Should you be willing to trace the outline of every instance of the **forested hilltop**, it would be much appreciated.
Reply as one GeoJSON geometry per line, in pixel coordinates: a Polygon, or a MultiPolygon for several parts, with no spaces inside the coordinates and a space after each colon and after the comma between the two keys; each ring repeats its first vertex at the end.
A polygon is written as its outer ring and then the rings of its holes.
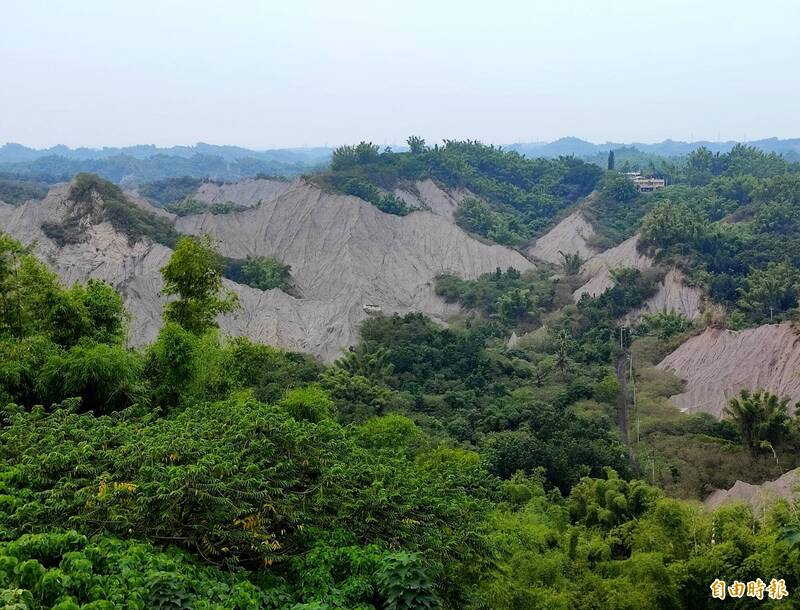
{"type": "MultiPolygon", "coordinates": [[[[331,363],[223,332],[218,321],[247,306],[242,299],[283,290],[303,272],[282,260],[223,257],[228,231],[242,236],[267,205],[274,224],[275,202],[192,204],[199,183],[184,179],[150,186],[155,204],[172,204],[181,218],[132,204],[118,187],[86,174],[73,180],[64,199],[73,211],[42,234],[63,252],[86,247],[95,223],[105,223],[136,244],[159,244],[166,256],[160,271],[165,301],[156,340],[134,349],[128,345],[129,318],[120,291],[96,278],[66,286],[28,246],[0,232],[0,595],[4,607],[23,609],[188,608],[362,609],[713,608],[712,582],[765,581],[764,601],[742,595],[733,607],[793,607],[800,578],[800,523],[794,503],[702,505],[701,500],[741,479],[758,485],[800,465],[800,422],[786,393],[736,386],[720,418],[698,409],[682,414],[670,400],[685,387],[660,361],[688,340],[790,326],[798,310],[800,167],[782,157],[740,145],[720,154],[702,148],[682,160],[648,159],[634,169],[669,176],[667,188],[642,194],[623,171],[569,157],[535,159],[475,142],[449,142],[432,147],[412,136],[408,152],[391,152],[367,143],[335,149],[330,167],[278,190],[276,202],[293,206],[298,198],[362,210],[346,220],[418,235],[435,222],[467,240],[465,250],[490,250],[522,264],[466,277],[442,271],[426,288],[455,312],[446,326],[421,313],[370,312],[360,324],[358,341],[331,363]],[[181,233],[188,226],[212,227],[219,237],[181,233]],[[781,579],[792,597],[778,602],[772,580],[781,579]],[[682,301],[672,304],[667,289],[679,291],[682,301]]],[[[36,213],[6,205],[4,219],[36,213]]],[[[302,283],[296,293],[279,303],[303,302],[302,283]]]]}

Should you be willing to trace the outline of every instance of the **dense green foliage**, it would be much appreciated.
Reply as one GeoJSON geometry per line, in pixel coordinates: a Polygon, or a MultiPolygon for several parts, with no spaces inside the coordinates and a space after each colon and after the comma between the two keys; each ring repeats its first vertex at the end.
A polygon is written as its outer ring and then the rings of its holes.
{"type": "Polygon", "coordinates": [[[523,274],[511,267],[504,272],[498,268],[494,273],[486,274],[474,281],[469,281],[450,275],[436,277],[435,292],[449,302],[457,302],[470,309],[476,310],[508,327],[536,327],[541,321],[541,314],[552,309],[554,298],[554,289],[547,272],[530,272],[523,274]]]}
{"type": "MultiPolygon", "coordinates": [[[[556,160],[528,159],[519,154],[474,142],[446,141],[443,146],[427,147],[421,139],[413,137],[409,139],[411,151],[407,153],[395,153],[387,149],[382,152],[373,144],[363,142],[356,146],[344,146],[333,151],[331,171],[315,178],[319,183],[337,190],[362,197],[378,205],[379,189],[390,192],[397,187],[407,186],[411,191],[416,180],[431,178],[447,187],[467,189],[477,197],[468,201],[457,217],[459,223],[466,229],[503,243],[516,244],[531,238],[548,226],[560,211],[591,192],[602,175],[602,169],[571,157],[563,157],[556,160]]],[[[395,206],[403,203],[392,195],[388,195],[395,206]]]]}
{"type": "Polygon", "coordinates": [[[247,207],[229,202],[225,203],[209,203],[195,199],[187,198],[165,206],[164,209],[178,216],[183,216],[208,213],[213,215],[233,213],[245,210],[247,207]]]}
{"type": "Polygon", "coordinates": [[[364,324],[361,345],[329,368],[307,357],[222,336],[212,326],[220,297],[221,262],[210,241],[185,237],[164,272],[167,289],[191,305],[188,318],[170,307],[156,343],[137,352],[123,348],[124,324],[120,299],[107,285],[96,282],[66,290],[19,244],[2,237],[0,341],[0,598],[6,607],[38,609],[172,608],[379,609],[412,608],[696,608],[709,604],[709,583],[715,578],[784,577],[790,590],[797,586],[798,549],[781,539],[797,522],[785,505],[760,524],[747,508],[726,508],[709,515],[640,481],[628,481],[628,458],[606,414],[618,391],[607,364],[615,353],[614,314],[643,298],[641,278],[632,271],[618,274],[616,287],[598,299],[586,299],[551,320],[552,328],[537,344],[508,350],[498,340],[533,315],[551,316],[553,293],[543,274],[495,272],[472,282],[441,277],[444,292],[477,312],[460,327],[443,328],[419,315],[373,319],[364,324]],[[502,299],[520,290],[534,294],[540,309],[506,309],[502,299]]]}
{"type": "Polygon", "coordinates": [[[165,206],[168,204],[179,202],[191,197],[203,183],[203,179],[186,176],[181,177],[167,178],[146,183],[140,186],[138,190],[140,194],[152,202],[157,205],[165,206]]]}
{"type": "Polygon", "coordinates": [[[382,192],[376,187],[366,180],[356,177],[352,177],[343,182],[336,181],[335,183],[339,190],[345,194],[355,196],[371,203],[380,210],[386,213],[402,216],[408,215],[413,209],[408,206],[403,200],[391,193],[382,192]]]}
{"type": "MultiPolygon", "coordinates": [[[[702,323],[669,311],[646,315],[633,328],[621,329],[622,318],[652,295],[665,270],[614,269],[611,289],[573,304],[582,261],[566,254],[557,279],[552,266],[524,273],[500,269],[472,280],[441,275],[435,293],[464,310],[445,327],[419,314],[372,317],[362,324],[360,342],[331,365],[220,333],[216,319],[236,306],[222,276],[262,289],[291,289],[289,267],[271,258],[224,260],[208,237],[183,237],[164,268],[165,322],[153,344],[135,350],[125,347],[125,317],[119,294],[101,281],[65,288],[19,243],[0,235],[0,606],[23,609],[222,608],[294,610],[696,608],[713,607],[711,581],[784,578],[790,593],[800,584],[797,508],[781,502],[768,514],[735,504],[712,511],[673,496],[698,498],[739,478],[760,481],[798,464],[800,427],[784,398],[756,390],[730,400],[727,419],[680,414],[666,400],[681,389],[678,379],[651,366],[702,323]],[[632,391],[636,391],[635,426],[622,416],[632,391]]],[[[567,158],[539,162],[470,142],[428,148],[421,138],[409,139],[410,153],[395,154],[366,144],[336,149],[331,170],[317,180],[400,214],[392,191],[425,177],[472,192],[456,214],[461,226],[495,241],[522,244],[594,189],[586,205],[605,241],[616,242],[641,228],[643,247],[664,262],[681,264],[711,295],[751,323],[788,315],[797,305],[797,172],[780,159],[739,149],[725,155],[692,157],[663,192],[640,195],[626,177],[567,158]]],[[[70,190],[77,212],[60,228],[68,240],[83,214],[95,215],[134,237],[172,234],[106,182],[82,175],[70,190]]],[[[191,184],[163,184],[163,193],[179,193],[191,184]]],[[[745,598],[735,607],[756,607],[745,598]]]]}
{"type": "Polygon", "coordinates": [[[48,185],[44,182],[32,179],[19,178],[13,175],[6,175],[0,174],[0,202],[4,202],[11,205],[17,205],[32,199],[41,199],[45,197],[48,191],[48,185]]]}
{"type": "Polygon", "coordinates": [[[789,404],[789,398],[781,398],[771,393],[759,390],[752,393],[747,390],[742,390],[738,397],[731,398],[725,410],[725,414],[733,420],[745,445],[751,453],[755,454],[759,451],[768,450],[774,453],[788,433],[789,417],[787,413],[789,404]]]}
{"type": "Polygon", "coordinates": [[[291,291],[291,266],[282,263],[273,257],[258,256],[241,259],[224,258],[224,264],[223,273],[225,277],[235,282],[247,285],[260,290],[268,290],[277,288],[287,291],[291,291]]]}
{"type": "Polygon", "coordinates": [[[654,251],[661,260],[681,260],[694,278],[706,288],[712,299],[755,322],[777,318],[797,306],[798,266],[800,259],[799,221],[794,212],[800,190],[800,174],[783,174],[765,178],[717,178],[703,188],[665,193],[643,218],[641,225],[642,245],[654,251]]]}

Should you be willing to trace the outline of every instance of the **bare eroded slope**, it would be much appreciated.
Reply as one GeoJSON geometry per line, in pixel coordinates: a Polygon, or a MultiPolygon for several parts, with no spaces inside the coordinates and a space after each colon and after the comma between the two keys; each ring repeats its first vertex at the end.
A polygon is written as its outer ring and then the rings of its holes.
{"type": "Polygon", "coordinates": [[[419,212],[403,217],[384,214],[371,205],[353,197],[327,194],[312,186],[296,183],[282,195],[255,208],[235,214],[190,216],[178,219],[178,231],[193,234],[208,233],[219,240],[222,253],[230,257],[275,256],[291,266],[293,279],[304,301],[318,303],[325,308],[319,315],[306,312],[306,318],[324,317],[324,329],[315,328],[313,333],[320,342],[317,351],[327,357],[335,356],[338,349],[355,341],[356,324],[366,317],[364,305],[376,305],[386,313],[420,311],[442,319],[456,310],[433,293],[433,279],[437,274],[452,273],[462,277],[474,277],[492,270],[512,266],[520,270],[531,268],[531,263],[518,253],[505,247],[488,245],[471,238],[444,218],[429,212],[419,212]]]}
{"type": "Polygon", "coordinates": [[[741,331],[709,329],[685,342],[656,366],[661,370],[670,370],[687,383],[684,392],[671,397],[672,402],[682,410],[689,412],[704,411],[720,417],[728,398],[737,394],[742,389],[752,390],[762,388],[781,396],[788,396],[794,401],[800,399],[800,333],[797,327],[789,322],[775,325],[765,325],[741,331]]]}
{"type": "Polygon", "coordinates": [[[590,245],[590,241],[597,233],[581,212],[577,210],[565,218],[544,235],[535,241],[527,250],[527,254],[538,259],[557,264],[562,262],[561,252],[568,254],[578,253],[584,259],[588,259],[598,254],[598,250],[590,245]]]}
{"type": "Polygon", "coordinates": [[[787,500],[791,502],[797,498],[798,486],[800,482],[800,468],[786,472],[775,481],[768,481],[759,485],[755,485],[738,480],[729,490],[716,490],[707,497],[704,502],[705,506],[712,510],[726,503],[733,502],[743,502],[750,505],[757,517],[762,517],[771,504],[779,500],[787,500]]]}
{"type": "Polygon", "coordinates": [[[292,183],[287,181],[264,179],[246,179],[233,183],[225,183],[220,185],[213,182],[202,183],[194,195],[195,199],[209,203],[226,203],[230,202],[249,207],[257,205],[263,201],[268,201],[273,199],[289,189],[292,183]]]}
{"type": "MultiPolygon", "coordinates": [[[[387,215],[357,198],[328,194],[306,184],[294,183],[285,193],[250,210],[234,214],[190,216],[178,219],[177,229],[187,233],[209,233],[218,238],[224,255],[241,258],[251,255],[273,255],[291,265],[293,278],[302,298],[294,298],[279,290],[262,291],[227,282],[239,295],[241,309],[220,322],[230,332],[283,347],[310,352],[327,359],[336,357],[342,347],[356,342],[357,326],[367,316],[364,305],[377,305],[384,313],[420,311],[441,320],[458,309],[433,294],[433,278],[442,272],[468,277],[511,266],[523,271],[533,266],[522,255],[508,248],[483,244],[463,232],[446,219],[429,212],[417,212],[405,217],[387,215]]],[[[67,283],[94,277],[107,280],[120,289],[132,318],[131,342],[142,343],[153,339],[159,327],[162,306],[160,269],[172,253],[170,249],[145,239],[132,243],[106,223],[82,227],[86,238],[80,243],[60,247],[43,234],[41,222],[62,220],[71,208],[67,185],[52,189],[45,200],[16,207],[0,206],[0,228],[26,244],[36,243],[36,251],[67,283]]]]}
{"type": "Polygon", "coordinates": [[[632,323],[644,314],[648,314],[665,311],[674,311],[682,314],[691,320],[700,316],[703,306],[703,292],[697,287],[687,285],[685,276],[678,268],[672,268],[666,274],[659,284],[656,293],[651,297],[640,307],[630,312],[625,318],[626,323],[632,323]]]}
{"type": "Polygon", "coordinates": [[[429,178],[415,183],[412,190],[398,188],[394,190],[394,194],[407,203],[411,208],[426,209],[445,218],[452,219],[458,204],[466,198],[474,195],[465,189],[456,189],[452,191],[447,191],[443,189],[431,179],[429,178]]]}
{"type": "Polygon", "coordinates": [[[638,236],[634,236],[616,246],[600,253],[585,262],[581,269],[581,273],[588,278],[587,282],[573,293],[574,298],[577,302],[584,293],[593,296],[598,296],[613,285],[613,280],[610,272],[615,269],[629,267],[644,270],[653,267],[653,260],[638,251],[638,236]]]}

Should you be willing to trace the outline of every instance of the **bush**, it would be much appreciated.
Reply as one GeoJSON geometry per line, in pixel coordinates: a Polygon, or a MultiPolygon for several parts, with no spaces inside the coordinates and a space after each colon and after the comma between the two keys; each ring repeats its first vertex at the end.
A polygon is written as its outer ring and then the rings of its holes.
{"type": "Polygon", "coordinates": [[[235,282],[261,290],[281,289],[286,290],[290,288],[291,278],[291,267],[282,263],[274,257],[258,256],[245,259],[238,259],[224,258],[224,272],[225,277],[235,282]]]}
{"type": "Polygon", "coordinates": [[[49,405],[71,397],[80,397],[82,409],[100,413],[106,413],[125,408],[134,402],[141,389],[138,385],[143,366],[139,355],[122,347],[98,343],[80,343],[67,351],[53,356],[46,361],[37,380],[37,391],[49,405]]]}
{"type": "Polygon", "coordinates": [[[187,198],[180,201],[166,205],[164,209],[178,216],[184,216],[208,213],[215,215],[228,214],[246,210],[248,207],[229,202],[225,203],[210,203],[190,198],[187,198]]]}
{"type": "Polygon", "coordinates": [[[334,415],[333,403],[325,391],[315,386],[307,386],[309,387],[291,389],[287,391],[283,398],[279,401],[278,406],[284,410],[296,420],[303,420],[313,423],[317,423],[325,419],[332,419],[334,415]]]}

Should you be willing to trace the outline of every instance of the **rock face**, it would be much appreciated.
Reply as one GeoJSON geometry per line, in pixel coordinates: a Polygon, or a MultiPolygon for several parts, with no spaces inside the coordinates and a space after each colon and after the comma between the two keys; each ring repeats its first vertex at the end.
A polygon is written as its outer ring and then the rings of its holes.
{"type": "Polygon", "coordinates": [[[671,397],[671,401],[682,410],[687,412],[706,411],[720,418],[728,398],[739,393],[741,389],[752,390],[762,388],[780,396],[789,396],[794,402],[800,399],[800,330],[790,322],[777,325],[765,325],[741,331],[709,329],[685,342],[657,365],[658,369],[672,371],[687,384],[684,392],[671,397]]]}
{"type": "Polygon", "coordinates": [[[533,265],[519,254],[507,248],[487,245],[471,238],[444,218],[429,212],[416,212],[404,217],[384,214],[371,205],[353,197],[327,194],[312,186],[296,183],[282,195],[255,208],[234,214],[189,216],[178,219],[176,226],[180,232],[192,234],[208,233],[219,240],[221,252],[229,257],[273,256],[290,265],[294,282],[303,299],[284,303],[279,311],[291,323],[282,325],[274,306],[255,303],[252,311],[264,311],[264,319],[244,322],[239,331],[259,339],[285,345],[289,335],[326,359],[335,357],[341,347],[356,341],[356,325],[366,317],[364,304],[379,306],[385,314],[420,311],[440,320],[457,310],[433,293],[433,278],[443,272],[471,278],[498,268],[514,267],[522,271],[533,265]],[[269,337],[280,327],[281,336],[269,337]]]}
{"type": "Polygon", "coordinates": [[[416,208],[427,209],[436,214],[451,219],[459,203],[465,199],[475,195],[464,189],[456,189],[450,192],[445,191],[430,179],[415,182],[414,191],[397,188],[393,193],[412,207],[416,208]]]}
{"type": "MultiPolygon", "coordinates": [[[[219,239],[222,253],[239,259],[251,255],[272,255],[291,265],[294,283],[302,298],[292,297],[279,290],[262,291],[225,281],[227,286],[239,294],[240,310],[221,319],[221,326],[230,333],[283,347],[312,353],[327,359],[336,358],[341,348],[357,341],[357,325],[368,316],[364,305],[378,306],[385,314],[419,311],[441,320],[458,310],[433,293],[433,278],[440,273],[452,273],[468,279],[509,265],[523,271],[533,265],[519,253],[505,247],[486,245],[470,237],[445,218],[429,212],[416,212],[404,218],[386,214],[358,198],[327,194],[303,183],[294,183],[283,193],[249,210],[233,214],[188,216],[178,219],[176,227],[187,234],[209,233],[219,239]]],[[[35,244],[36,253],[68,283],[94,278],[106,279],[120,290],[131,317],[131,343],[139,344],[151,341],[158,331],[163,303],[160,269],[172,254],[170,249],[145,239],[132,243],[106,223],[84,226],[85,241],[62,247],[47,238],[40,227],[44,221],[62,221],[74,204],[67,197],[68,185],[53,188],[46,199],[16,207],[0,206],[0,228],[25,244],[35,244]]]]}
{"type": "Polygon", "coordinates": [[[147,240],[130,243],[127,237],[119,233],[109,224],[104,222],[84,227],[85,241],[61,247],[46,236],[40,226],[45,222],[60,222],[74,205],[68,198],[69,185],[60,185],[51,189],[46,198],[40,201],[31,201],[14,208],[0,208],[0,230],[8,233],[25,245],[35,244],[35,253],[55,271],[66,285],[92,278],[106,280],[118,289],[131,316],[129,334],[132,344],[140,344],[154,339],[160,327],[163,302],[160,292],[162,285],[159,270],[172,254],[170,249],[147,240]]]}
{"type": "Polygon", "coordinates": [[[638,235],[630,238],[616,246],[598,254],[587,261],[581,268],[581,273],[590,279],[573,293],[573,298],[577,302],[584,293],[593,296],[598,296],[613,286],[613,280],[609,271],[620,268],[631,267],[641,270],[645,270],[653,267],[653,259],[638,252],[638,235]]]}
{"type": "Polygon", "coordinates": [[[786,472],[775,481],[769,481],[757,486],[738,480],[729,490],[716,490],[705,499],[704,503],[707,508],[712,510],[728,502],[743,502],[748,504],[752,507],[756,517],[762,517],[771,504],[779,500],[793,501],[797,498],[800,481],[800,468],[786,472]]]}
{"type": "Polygon", "coordinates": [[[230,202],[249,207],[256,206],[261,202],[271,200],[282,194],[294,184],[286,181],[263,179],[247,179],[238,182],[219,185],[213,182],[203,183],[193,196],[195,199],[209,203],[226,203],[230,202]]]}
{"type": "Polygon", "coordinates": [[[657,292],[644,303],[641,307],[634,310],[624,317],[625,322],[629,324],[639,319],[641,315],[665,311],[674,311],[682,314],[691,320],[697,317],[702,313],[703,299],[703,293],[699,288],[687,285],[683,273],[676,268],[672,268],[659,284],[657,292]]]}
{"type": "Polygon", "coordinates": [[[569,254],[578,253],[584,259],[589,259],[598,253],[597,249],[589,245],[589,241],[597,234],[594,229],[579,210],[569,215],[527,249],[526,253],[530,256],[549,262],[557,264],[563,262],[559,251],[569,254]]]}

